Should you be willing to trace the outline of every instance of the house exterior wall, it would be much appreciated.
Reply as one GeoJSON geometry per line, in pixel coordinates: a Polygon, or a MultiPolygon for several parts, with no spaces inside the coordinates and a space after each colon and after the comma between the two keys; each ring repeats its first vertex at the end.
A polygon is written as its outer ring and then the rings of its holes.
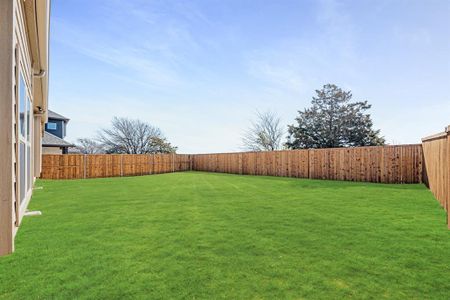
{"type": "Polygon", "coordinates": [[[34,151],[34,171],[35,177],[39,177],[42,171],[42,134],[43,130],[42,121],[42,115],[40,114],[35,114],[34,119],[34,145],[33,143],[34,151]]]}
{"type": "MultiPolygon", "coordinates": [[[[0,39],[2,43],[0,50],[0,123],[1,127],[0,144],[0,195],[0,256],[14,252],[14,237],[19,227],[31,197],[33,184],[36,177],[40,175],[40,157],[36,160],[36,154],[41,155],[35,145],[40,145],[42,134],[36,133],[36,119],[42,124],[43,120],[40,114],[35,115],[35,111],[45,111],[47,100],[42,98],[42,93],[36,98],[36,91],[42,92],[43,88],[48,88],[35,78],[35,72],[34,68],[38,51],[34,48],[36,44],[37,36],[31,36],[28,30],[37,24],[26,18],[35,18],[36,6],[48,11],[49,2],[45,0],[30,0],[26,1],[18,0],[0,0],[0,39]],[[41,85],[38,89],[34,86],[37,82],[41,85]]],[[[48,30],[48,23],[44,30],[48,30]]],[[[49,13],[45,13],[46,19],[49,13]]]]}
{"type": "Polygon", "coordinates": [[[3,44],[0,48],[0,122],[2,134],[0,136],[0,166],[2,170],[0,173],[0,255],[11,253],[14,249],[14,243],[15,213],[14,209],[15,201],[15,190],[14,157],[15,137],[14,130],[15,124],[14,101],[14,90],[13,79],[14,61],[13,54],[14,44],[13,40],[14,16],[14,3],[11,1],[0,0],[0,40],[3,44]]]}
{"type": "Polygon", "coordinates": [[[45,130],[50,133],[62,139],[64,139],[65,135],[65,122],[62,120],[58,120],[49,118],[48,121],[45,126],[45,130]],[[48,127],[49,123],[55,123],[57,127],[55,130],[51,129],[48,127]]]}

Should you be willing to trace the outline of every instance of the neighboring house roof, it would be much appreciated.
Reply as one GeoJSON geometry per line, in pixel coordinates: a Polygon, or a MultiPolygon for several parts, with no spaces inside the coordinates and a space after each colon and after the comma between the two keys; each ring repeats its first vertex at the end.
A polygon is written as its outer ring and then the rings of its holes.
{"type": "Polygon", "coordinates": [[[45,130],[44,135],[42,141],[42,146],[51,147],[73,147],[74,145],[50,133],[46,131],[45,130]]]}
{"type": "Polygon", "coordinates": [[[51,119],[55,119],[60,120],[69,121],[70,119],[63,116],[53,111],[49,110],[48,111],[48,118],[51,119]]]}

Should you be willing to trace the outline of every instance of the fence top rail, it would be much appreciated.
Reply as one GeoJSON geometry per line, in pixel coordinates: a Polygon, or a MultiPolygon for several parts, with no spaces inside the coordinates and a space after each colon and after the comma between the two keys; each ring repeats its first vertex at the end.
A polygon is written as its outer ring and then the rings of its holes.
{"type": "Polygon", "coordinates": [[[422,138],[422,142],[426,142],[431,141],[443,138],[448,136],[446,135],[450,135],[450,125],[446,127],[445,127],[444,131],[439,133],[435,134],[422,138]]]}
{"type": "Polygon", "coordinates": [[[418,143],[416,144],[405,144],[393,145],[371,146],[366,146],[346,147],[342,147],[322,148],[318,148],[296,149],[291,149],[293,150],[287,149],[282,150],[266,151],[250,151],[228,152],[205,153],[191,154],[192,155],[198,155],[196,156],[203,155],[213,155],[234,154],[238,154],[257,153],[278,152],[301,151],[310,151],[308,150],[315,151],[337,150],[360,149],[373,149],[380,148],[397,147],[420,146],[422,144],[418,143]]]}
{"type": "Polygon", "coordinates": [[[214,155],[233,154],[239,154],[258,153],[277,152],[299,151],[307,151],[310,149],[294,149],[290,150],[288,149],[284,149],[282,150],[264,151],[246,151],[228,152],[217,152],[205,153],[201,153],[189,154],[192,155],[214,155]]]}
{"type": "Polygon", "coordinates": [[[48,157],[53,156],[57,157],[60,156],[65,156],[63,157],[72,156],[100,156],[98,157],[105,156],[125,156],[123,157],[130,156],[153,156],[151,155],[160,156],[186,156],[189,154],[183,154],[173,153],[175,154],[169,153],[165,153],[145,154],[105,154],[107,153],[99,154],[87,154],[73,153],[70,153],[66,154],[43,154],[43,155],[48,157]]]}
{"type": "Polygon", "coordinates": [[[429,142],[434,140],[446,138],[448,133],[449,132],[442,132],[440,133],[439,133],[422,138],[422,142],[429,142]]]}
{"type": "MultiPolygon", "coordinates": [[[[223,155],[254,154],[273,152],[288,152],[299,151],[297,152],[316,151],[339,150],[367,149],[391,148],[394,147],[417,147],[422,145],[420,144],[400,144],[398,145],[393,145],[371,146],[349,147],[320,148],[296,149],[291,150],[287,149],[271,151],[250,151],[228,152],[204,153],[193,154],[171,153],[144,154],[82,154],[78,153],[60,154],[45,154],[45,156],[51,156],[55,157],[62,156],[89,156],[93,157],[98,156],[98,157],[107,156],[153,156],[151,155],[160,156],[196,156],[219,155],[223,155]]],[[[446,132],[445,132],[423,138],[422,140],[423,142],[447,136],[446,132]]],[[[450,125],[449,128],[449,133],[450,131],[450,125]]]]}

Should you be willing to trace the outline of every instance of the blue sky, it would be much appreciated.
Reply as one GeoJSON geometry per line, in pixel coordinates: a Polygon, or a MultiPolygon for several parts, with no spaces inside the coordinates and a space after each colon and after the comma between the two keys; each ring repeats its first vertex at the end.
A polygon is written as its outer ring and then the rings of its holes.
{"type": "Polygon", "coordinates": [[[373,106],[371,112],[375,124],[390,143],[417,143],[423,136],[441,131],[450,121],[450,0],[335,1],[244,1],[186,1],[53,0],[52,4],[51,31],[50,108],[70,118],[67,140],[74,141],[80,137],[94,137],[98,129],[108,126],[113,116],[139,118],[159,127],[181,153],[223,152],[240,150],[243,131],[248,127],[256,111],[272,110],[281,116],[284,125],[293,123],[298,111],[309,105],[315,90],[327,83],[334,83],[353,92],[354,100],[368,100],[373,106]]]}

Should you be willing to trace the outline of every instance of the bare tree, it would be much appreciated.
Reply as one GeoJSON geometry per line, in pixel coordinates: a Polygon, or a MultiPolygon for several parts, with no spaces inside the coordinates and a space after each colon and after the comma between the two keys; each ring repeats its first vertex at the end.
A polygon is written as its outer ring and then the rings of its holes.
{"type": "Polygon", "coordinates": [[[267,111],[263,113],[257,112],[256,115],[256,121],[252,122],[251,126],[244,134],[242,139],[243,143],[245,149],[253,151],[271,151],[280,149],[281,145],[281,141],[285,132],[281,125],[281,118],[271,111],[267,111]]]}
{"type": "Polygon", "coordinates": [[[100,143],[93,139],[87,138],[79,138],[77,141],[76,146],[76,150],[77,148],[79,152],[83,154],[97,154],[102,153],[105,151],[100,143]]]}
{"type": "Polygon", "coordinates": [[[145,154],[150,153],[171,153],[176,151],[176,147],[172,146],[163,135],[160,129],[142,121],[137,119],[133,119],[114,117],[112,121],[112,127],[108,129],[102,129],[99,133],[98,139],[107,153],[145,154]]]}

